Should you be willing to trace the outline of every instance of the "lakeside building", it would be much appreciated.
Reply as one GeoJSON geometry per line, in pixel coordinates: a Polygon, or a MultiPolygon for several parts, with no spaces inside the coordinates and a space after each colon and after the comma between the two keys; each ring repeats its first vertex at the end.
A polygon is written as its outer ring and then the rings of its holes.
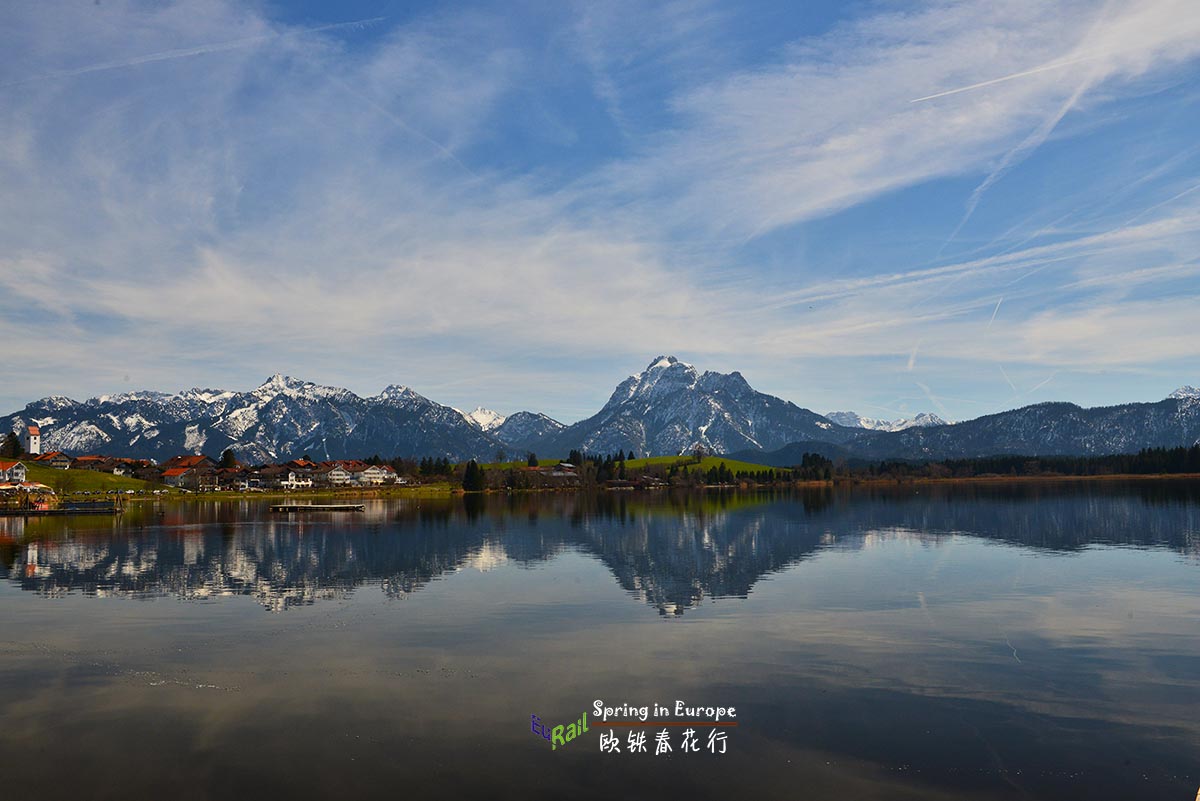
{"type": "Polygon", "coordinates": [[[21,461],[0,460],[0,482],[11,483],[25,483],[27,476],[27,468],[21,461]]]}

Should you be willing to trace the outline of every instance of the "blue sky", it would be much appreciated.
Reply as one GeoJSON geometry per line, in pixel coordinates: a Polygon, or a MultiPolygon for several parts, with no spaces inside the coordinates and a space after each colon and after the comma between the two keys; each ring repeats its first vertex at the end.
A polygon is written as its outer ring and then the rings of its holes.
{"type": "Polygon", "coordinates": [[[132,389],[251,388],[276,371],[369,394],[397,382],[458,408],[537,409],[569,422],[595,412],[619,380],[665,352],[708,370],[741,370],[754,386],[818,411],[848,409],[886,418],[928,409],[956,420],[1049,399],[1096,405],[1160,398],[1182,383],[1200,384],[1200,7],[1190,0],[1121,2],[783,3],[270,3],[13,0],[0,11],[0,336],[0,411],[52,393],[83,397],[132,389]]]}

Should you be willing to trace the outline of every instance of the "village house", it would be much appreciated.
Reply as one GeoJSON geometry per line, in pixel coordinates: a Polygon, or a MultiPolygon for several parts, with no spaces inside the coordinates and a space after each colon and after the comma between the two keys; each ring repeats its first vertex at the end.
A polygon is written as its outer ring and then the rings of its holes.
{"type": "Polygon", "coordinates": [[[313,484],[312,478],[307,472],[292,470],[288,470],[286,476],[280,480],[279,486],[284,489],[292,490],[312,488],[313,484]]]}
{"type": "Polygon", "coordinates": [[[121,460],[112,458],[108,458],[93,468],[94,470],[111,474],[115,476],[125,476],[132,472],[132,468],[130,468],[121,460]]]}
{"type": "Polygon", "coordinates": [[[395,482],[396,478],[394,469],[386,465],[369,465],[359,462],[351,464],[345,468],[350,475],[350,483],[357,486],[377,486],[395,482]]]}
{"type": "Polygon", "coordinates": [[[99,470],[108,457],[97,455],[84,455],[73,458],[70,465],[71,469],[82,470],[91,470],[95,471],[99,470]]]}
{"type": "Polygon", "coordinates": [[[312,488],[313,484],[311,476],[305,471],[297,470],[284,465],[273,465],[257,470],[258,486],[291,490],[312,488]]]}
{"type": "Polygon", "coordinates": [[[164,470],[161,479],[163,484],[199,492],[216,491],[219,487],[219,481],[217,469],[202,465],[194,467],[175,467],[164,470]]]}
{"type": "Polygon", "coordinates": [[[192,475],[188,477],[194,482],[190,487],[199,492],[214,492],[219,490],[219,476],[217,470],[211,467],[202,466],[191,469],[192,475]]]}
{"type": "Polygon", "coordinates": [[[244,468],[238,467],[228,467],[224,468],[217,468],[216,473],[219,486],[221,489],[232,490],[244,490],[249,487],[248,478],[251,472],[244,468]]]}
{"type": "Polygon", "coordinates": [[[149,465],[135,469],[132,474],[134,478],[153,483],[166,483],[162,481],[163,469],[150,463],[149,465]]]}
{"type": "Polygon", "coordinates": [[[209,457],[204,455],[198,455],[189,454],[185,455],[174,456],[159,466],[167,470],[178,468],[195,468],[202,467],[213,468],[217,467],[217,463],[209,457]]]}
{"type": "Polygon", "coordinates": [[[344,486],[351,484],[351,473],[338,462],[323,462],[311,475],[314,485],[323,487],[344,486]]]}
{"type": "Polygon", "coordinates": [[[51,451],[37,456],[31,460],[38,465],[61,470],[68,470],[71,466],[71,459],[67,455],[60,451],[51,451]]]}
{"type": "Polygon", "coordinates": [[[185,467],[176,467],[163,470],[159,479],[164,485],[175,487],[182,487],[184,478],[193,469],[185,467]]]}
{"type": "Polygon", "coordinates": [[[0,460],[0,482],[11,483],[21,483],[26,481],[27,473],[26,467],[21,461],[16,461],[0,460]]]}

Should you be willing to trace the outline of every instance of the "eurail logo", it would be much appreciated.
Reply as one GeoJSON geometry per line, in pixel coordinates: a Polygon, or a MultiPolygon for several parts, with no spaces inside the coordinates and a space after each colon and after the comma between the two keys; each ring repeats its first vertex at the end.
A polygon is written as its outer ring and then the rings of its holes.
{"type": "Polygon", "coordinates": [[[531,716],[531,732],[538,734],[551,743],[552,750],[557,750],[558,745],[565,745],[588,731],[587,718],[587,712],[584,712],[578,720],[569,724],[562,724],[549,728],[542,723],[540,717],[535,714],[531,716]]]}

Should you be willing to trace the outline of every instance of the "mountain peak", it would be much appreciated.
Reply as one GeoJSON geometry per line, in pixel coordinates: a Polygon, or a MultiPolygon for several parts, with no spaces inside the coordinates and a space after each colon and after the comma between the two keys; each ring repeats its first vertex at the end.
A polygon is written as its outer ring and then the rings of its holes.
{"type": "Polygon", "coordinates": [[[306,382],[279,373],[275,373],[258,386],[255,391],[262,390],[273,390],[277,391],[289,388],[303,386],[306,382]]]}
{"type": "Polygon", "coordinates": [[[507,417],[495,411],[479,406],[473,412],[467,413],[457,410],[471,424],[483,431],[490,431],[498,427],[504,423],[507,417]]]}
{"type": "MultiPolygon", "coordinates": [[[[682,364],[676,357],[667,355],[660,355],[651,361],[644,372],[649,372],[656,369],[666,368],[676,364],[682,364]]],[[[690,365],[683,364],[685,367],[690,367],[690,365]]]]}
{"type": "Polygon", "coordinates": [[[393,384],[384,388],[378,397],[383,400],[392,399],[407,399],[420,397],[415,391],[408,387],[403,385],[393,384]]]}
{"type": "Polygon", "coordinates": [[[1189,385],[1184,385],[1171,393],[1167,398],[1182,399],[1196,399],[1200,398],[1200,388],[1189,385]]]}

